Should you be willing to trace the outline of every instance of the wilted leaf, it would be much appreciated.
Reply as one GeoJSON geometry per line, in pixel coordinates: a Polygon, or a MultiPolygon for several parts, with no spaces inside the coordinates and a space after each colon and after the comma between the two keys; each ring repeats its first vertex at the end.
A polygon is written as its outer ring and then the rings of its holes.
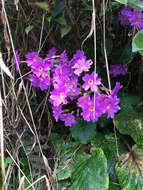
{"type": "Polygon", "coordinates": [[[130,152],[121,155],[120,160],[116,167],[116,171],[119,181],[120,184],[123,190],[143,190],[143,146],[139,146],[135,145],[130,152]]]}

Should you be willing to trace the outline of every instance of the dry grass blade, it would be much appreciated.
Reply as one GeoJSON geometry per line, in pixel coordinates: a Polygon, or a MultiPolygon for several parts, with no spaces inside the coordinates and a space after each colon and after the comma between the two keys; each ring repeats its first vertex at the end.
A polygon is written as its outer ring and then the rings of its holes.
{"type": "Polygon", "coordinates": [[[2,53],[0,51],[0,66],[1,70],[3,70],[9,77],[13,79],[13,77],[9,69],[5,64],[2,57],[2,53]]]}
{"type": "Polygon", "coordinates": [[[82,42],[81,47],[82,50],[83,48],[83,46],[86,41],[91,37],[94,31],[94,14],[92,14],[91,26],[90,31],[88,35],[86,37],[82,42]]]}
{"type": "Polygon", "coordinates": [[[1,155],[1,162],[2,176],[3,184],[4,182],[5,176],[5,172],[4,157],[4,138],[3,129],[4,131],[3,126],[3,117],[2,108],[2,104],[1,91],[0,92],[0,143],[1,153],[0,151],[1,155]]]}
{"type": "Polygon", "coordinates": [[[33,187],[34,190],[34,188],[33,185],[30,184],[32,183],[29,181],[29,180],[26,176],[24,172],[23,172],[18,164],[11,154],[8,150],[6,150],[12,160],[17,167],[18,169],[22,174],[25,178],[29,184],[30,185],[31,185],[31,187],[33,187]]]}
{"type": "Polygon", "coordinates": [[[30,189],[32,186],[36,184],[40,181],[44,179],[45,179],[46,183],[46,186],[47,190],[52,190],[50,187],[49,181],[48,180],[45,174],[44,176],[42,176],[39,178],[29,186],[24,190],[26,190],[30,189]]]}
{"type": "Polygon", "coordinates": [[[17,190],[24,190],[24,178],[25,180],[24,176],[22,177],[21,178],[19,184],[19,186],[17,190]]]}

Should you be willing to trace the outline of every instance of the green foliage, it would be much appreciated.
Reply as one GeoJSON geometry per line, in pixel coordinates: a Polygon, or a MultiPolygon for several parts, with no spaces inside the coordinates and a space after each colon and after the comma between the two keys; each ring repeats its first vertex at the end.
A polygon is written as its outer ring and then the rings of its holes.
{"type": "Polygon", "coordinates": [[[97,133],[95,137],[92,141],[92,145],[93,149],[95,147],[102,148],[102,149],[104,152],[107,159],[108,172],[110,177],[110,180],[115,183],[117,184],[118,183],[117,178],[115,172],[115,167],[117,160],[118,162],[118,158],[117,154],[120,153],[120,154],[126,151],[126,147],[119,138],[116,139],[113,133],[109,134],[97,133]]]}
{"type": "Polygon", "coordinates": [[[143,113],[135,110],[135,106],[139,103],[139,99],[137,96],[128,94],[124,94],[121,98],[121,110],[119,114],[115,117],[115,122],[116,126],[120,133],[124,134],[129,135],[133,138],[135,142],[139,144],[143,144],[143,113]]]}
{"type": "Polygon", "coordinates": [[[92,154],[89,158],[82,160],[84,159],[79,160],[76,164],[73,171],[71,180],[73,182],[69,190],[82,190],[80,189],[87,190],[107,190],[109,185],[109,182],[107,170],[107,161],[105,156],[102,150],[100,149],[95,149],[92,153],[92,154]]]}
{"type": "Polygon", "coordinates": [[[49,11],[50,9],[49,4],[46,2],[36,2],[35,5],[44,10],[49,11]]]}
{"type": "Polygon", "coordinates": [[[76,143],[70,141],[70,144],[66,139],[66,142],[61,138],[57,135],[52,136],[52,140],[57,151],[58,151],[60,160],[59,163],[57,171],[57,180],[58,178],[60,184],[65,180],[69,179],[70,181],[69,190],[78,190],[82,188],[83,189],[91,190],[96,188],[97,190],[99,189],[104,190],[108,189],[109,182],[107,170],[107,161],[102,149],[94,147],[91,152],[91,154],[89,154],[85,153],[83,148],[76,143]]]}
{"type": "Polygon", "coordinates": [[[112,52],[111,56],[112,58],[112,60],[110,60],[114,63],[113,64],[117,63],[115,64],[126,64],[131,62],[133,58],[133,56],[134,56],[132,52],[131,44],[130,42],[126,43],[128,44],[122,45],[122,48],[117,50],[116,52],[116,50],[112,52]]]}
{"type": "Polygon", "coordinates": [[[71,30],[71,26],[69,25],[64,25],[60,28],[61,34],[62,39],[65,35],[67,35],[71,30]]]}
{"type": "Polygon", "coordinates": [[[53,12],[52,10],[52,15],[53,17],[57,17],[61,12],[62,14],[62,10],[63,11],[65,6],[64,1],[61,1],[61,0],[57,2],[55,6],[53,12]]]}
{"type": "MultiPolygon", "coordinates": [[[[56,189],[59,190],[122,190],[143,190],[143,110],[137,109],[140,99],[137,91],[135,95],[130,94],[135,88],[140,72],[143,73],[142,69],[138,69],[142,63],[142,58],[136,53],[139,52],[142,56],[143,48],[143,30],[137,31],[133,30],[133,28],[128,26],[124,28],[119,24],[118,15],[120,8],[125,5],[143,10],[143,3],[139,0],[117,0],[108,2],[104,8],[101,1],[96,1],[96,40],[97,70],[103,77],[103,83],[106,87],[107,78],[105,66],[105,54],[103,50],[103,16],[105,15],[106,36],[105,36],[107,56],[109,67],[113,64],[128,64],[128,73],[120,80],[128,84],[125,87],[127,93],[121,95],[121,110],[116,116],[115,121],[102,119],[95,124],[79,120],[77,125],[70,128],[60,128],[60,132],[54,127],[49,129],[51,133],[50,140],[47,138],[48,130],[45,136],[48,140],[48,146],[43,139],[43,135],[45,131],[44,125],[47,121],[47,109],[43,109],[42,113],[42,117],[34,116],[35,123],[39,125],[37,132],[43,153],[47,158],[49,162],[49,166],[53,169],[56,175],[56,189]],[[56,133],[58,131],[61,136],[56,133]],[[114,129],[113,122],[116,128],[114,129]]],[[[41,33],[41,25],[43,14],[45,17],[42,34],[40,53],[43,57],[52,46],[57,48],[58,54],[66,48],[69,55],[76,50],[81,48],[82,41],[87,37],[92,28],[91,19],[93,9],[92,5],[92,1],[79,1],[69,0],[67,5],[65,0],[49,1],[43,0],[28,4],[23,1],[18,4],[18,12],[15,11],[15,5],[13,1],[7,0],[5,4],[15,49],[20,51],[23,60],[25,52],[32,50],[37,50],[39,47],[39,37],[41,33]]],[[[1,95],[10,94],[7,98],[6,105],[4,103],[4,123],[11,113],[13,122],[9,120],[5,127],[6,135],[13,127],[7,130],[7,125],[11,124],[16,126],[16,132],[24,137],[25,130],[27,132],[26,124],[21,121],[21,116],[17,121],[18,114],[18,110],[8,110],[10,105],[22,106],[23,113],[31,127],[31,120],[28,116],[27,111],[27,104],[24,97],[21,101],[23,90],[16,91],[20,83],[19,78],[15,85],[14,94],[18,95],[16,102],[12,101],[8,99],[11,94],[13,90],[9,90],[9,85],[7,81],[3,81],[6,85],[6,91],[1,95]],[[24,106],[19,102],[24,102],[24,106]],[[8,116],[5,114],[9,111],[8,116]],[[20,123],[20,131],[18,126],[20,123]]],[[[43,175],[43,168],[34,170],[32,166],[31,156],[32,152],[29,154],[21,149],[15,151],[19,159],[19,166],[32,184],[38,177],[43,175]],[[31,172],[29,166],[31,166],[31,172]]],[[[29,89],[29,82],[27,86],[27,75],[22,74],[28,94],[30,104],[32,109],[32,113],[36,113],[43,107],[43,101],[46,93],[37,92],[37,90],[29,89]],[[39,105],[37,110],[37,96],[39,105]]],[[[4,60],[2,68],[10,77],[9,68],[14,75],[13,66],[14,64],[9,61],[11,55],[7,55],[6,48],[12,54],[10,47],[11,45],[8,39],[7,30],[4,37],[3,33],[4,27],[1,27],[0,40],[4,60]]],[[[83,48],[89,58],[94,59],[94,46],[93,33],[84,44],[83,48]]],[[[13,189],[17,189],[19,172],[17,167],[13,167],[11,178],[9,182],[13,189]],[[11,182],[15,178],[16,188],[11,182]]],[[[4,161],[6,170],[13,162],[10,157],[6,157],[4,161]]],[[[13,130],[11,135],[8,134],[8,139],[12,137],[12,142],[16,137],[13,130]]],[[[121,79],[111,77],[111,84],[121,79]]],[[[30,142],[29,138],[25,144],[21,137],[24,148],[30,142]]],[[[21,69],[25,68],[25,64],[21,64],[21,69]]],[[[25,179],[25,187],[29,186],[25,179]]],[[[39,159],[39,150],[36,145],[37,150],[39,159]]],[[[30,132],[29,137],[33,137],[30,132]]],[[[42,189],[35,185],[37,189],[42,189]]],[[[91,72],[94,70],[92,66],[91,72]]],[[[18,158],[13,155],[15,159],[18,158]]]]}
{"type": "Polygon", "coordinates": [[[95,132],[96,128],[96,124],[91,122],[86,122],[82,120],[78,120],[78,121],[77,125],[74,126],[70,128],[70,129],[72,136],[74,139],[82,144],[86,144],[90,142],[91,140],[95,135],[96,131],[95,132]]]}
{"type": "Polygon", "coordinates": [[[134,52],[138,52],[142,53],[143,49],[143,30],[141,30],[137,32],[132,41],[132,51],[134,52]]]}
{"type": "Polygon", "coordinates": [[[130,6],[134,8],[136,8],[143,9],[143,2],[142,2],[138,0],[114,0],[122,4],[130,6]]]}
{"type": "Polygon", "coordinates": [[[25,30],[26,34],[28,35],[30,31],[33,31],[31,30],[35,27],[32,25],[30,25],[26,27],[25,30]]]}
{"type": "Polygon", "coordinates": [[[72,169],[74,161],[73,159],[74,159],[75,154],[78,149],[79,145],[78,143],[72,142],[68,143],[68,141],[65,142],[63,139],[63,138],[56,134],[52,134],[51,138],[52,144],[53,144],[58,155],[59,156],[60,160],[57,171],[57,178],[59,181],[62,180],[69,179],[67,178],[71,177],[72,169]]]}
{"type": "Polygon", "coordinates": [[[130,152],[126,153],[127,154],[122,154],[120,157],[120,159],[116,167],[116,171],[119,181],[120,184],[122,189],[127,190],[143,190],[143,146],[139,146],[135,145],[130,152]]]}

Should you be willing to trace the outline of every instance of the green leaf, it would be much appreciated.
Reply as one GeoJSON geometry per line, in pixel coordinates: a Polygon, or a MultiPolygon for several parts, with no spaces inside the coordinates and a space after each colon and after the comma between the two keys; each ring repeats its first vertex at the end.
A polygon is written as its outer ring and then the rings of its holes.
{"type": "Polygon", "coordinates": [[[65,6],[63,1],[58,1],[58,2],[55,6],[53,10],[52,15],[54,17],[58,16],[61,12],[62,14],[62,10],[63,11],[65,6]]]}
{"type": "Polygon", "coordinates": [[[36,2],[35,5],[44,10],[49,11],[50,9],[49,4],[46,2],[36,2]]]}
{"type": "Polygon", "coordinates": [[[134,54],[132,53],[132,49],[131,44],[129,41],[128,43],[124,45],[122,44],[121,44],[119,49],[116,50],[118,51],[114,51],[110,54],[112,63],[115,64],[115,63],[118,64],[126,64],[132,61],[134,54]]]}
{"type": "Polygon", "coordinates": [[[118,183],[114,183],[110,182],[109,186],[109,190],[121,190],[120,185],[118,183]]]}
{"type": "Polygon", "coordinates": [[[120,189],[127,190],[143,190],[143,146],[139,146],[135,145],[130,152],[121,155],[120,160],[116,167],[116,171],[119,181],[120,184],[122,188],[120,189]]]}
{"type": "Polygon", "coordinates": [[[61,32],[61,36],[62,38],[66,35],[71,31],[71,26],[69,25],[63,25],[65,26],[61,26],[60,30],[61,32]]]}
{"type": "Polygon", "coordinates": [[[4,161],[5,167],[6,168],[13,163],[12,159],[10,157],[6,157],[4,161]]]}
{"type": "Polygon", "coordinates": [[[61,25],[67,25],[67,23],[64,17],[62,16],[55,19],[55,21],[61,25]]]}
{"type": "Polygon", "coordinates": [[[26,27],[25,30],[25,31],[28,36],[28,33],[35,27],[32,25],[30,25],[26,27]]]}
{"type": "Polygon", "coordinates": [[[133,8],[136,8],[143,9],[143,2],[142,2],[139,0],[114,0],[122,4],[130,6],[133,8]]]}
{"type": "Polygon", "coordinates": [[[95,136],[96,130],[96,124],[91,122],[86,122],[82,120],[78,120],[78,124],[70,128],[70,129],[72,136],[74,139],[82,144],[86,144],[90,142],[91,139],[95,136]]]}
{"type": "Polygon", "coordinates": [[[91,156],[86,159],[82,159],[78,161],[78,162],[74,168],[71,179],[72,183],[71,187],[68,190],[107,190],[109,186],[109,179],[107,171],[107,161],[102,149],[96,149],[91,156]]]}
{"type": "Polygon", "coordinates": [[[121,109],[120,114],[119,112],[115,118],[115,124],[120,133],[124,134],[129,135],[133,138],[135,142],[139,144],[143,144],[143,113],[135,111],[135,107],[139,101],[139,99],[137,96],[128,94],[124,94],[121,99],[121,109]]]}
{"type": "Polygon", "coordinates": [[[127,4],[128,0],[114,0],[122,4],[127,4]]]}
{"type": "Polygon", "coordinates": [[[138,52],[143,51],[143,30],[141,30],[137,32],[132,41],[132,51],[134,52],[138,52]]]}
{"type": "Polygon", "coordinates": [[[76,150],[79,145],[78,143],[74,142],[69,142],[68,140],[64,141],[63,137],[57,134],[55,134],[53,133],[50,138],[51,138],[50,140],[52,143],[54,147],[56,152],[57,152],[59,161],[57,170],[56,171],[57,179],[60,180],[58,181],[67,179],[72,176],[71,175],[71,174],[74,161],[74,157],[76,152],[76,150]]]}
{"type": "Polygon", "coordinates": [[[112,134],[97,133],[94,139],[91,141],[92,149],[94,149],[94,147],[102,148],[107,159],[108,172],[111,180],[115,183],[117,184],[118,183],[116,174],[115,173],[115,167],[117,160],[118,162],[117,152],[117,150],[119,154],[124,152],[128,149],[126,147],[118,137],[116,140],[114,134],[110,133],[112,134]]]}

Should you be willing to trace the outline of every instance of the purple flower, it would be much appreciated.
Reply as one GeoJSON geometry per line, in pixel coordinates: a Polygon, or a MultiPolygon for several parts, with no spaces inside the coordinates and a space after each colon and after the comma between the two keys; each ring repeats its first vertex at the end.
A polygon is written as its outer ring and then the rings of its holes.
{"type": "Polygon", "coordinates": [[[124,76],[127,72],[128,67],[127,64],[122,65],[120,64],[116,65],[111,65],[110,68],[110,74],[114,77],[116,77],[120,75],[124,76]]]}
{"type": "Polygon", "coordinates": [[[97,91],[98,85],[102,84],[101,83],[101,78],[98,78],[98,75],[96,73],[92,72],[92,74],[85,74],[83,78],[82,78],[84,82],[84,84],[82,86],[84,89],[86,91],[90,89],[91,89],[92,92],[97,91]]]}
{"type": "Polygon", "coordinates": [[[106,108],[107,118],[112,118],[113,119],[116,113],[120,110],[120,106],[119,105],[120,101],[118,97],[116,95],[112,96],[114,95],[110,95],[108,96],[107,97],[105,103],[106,104],[106,108]]]}
{"type": "Polygon", "coordinates": [[[72,68],[74,69],[74,73],[78,76],[81,76],[79,75],[83,72],[89,71],[90,67],[91,66],[93,62],[91,60],[87,60],[83,58],[78,60],[77,61],[72,68]]]}
{"type": "Polygon", "coordinates": [[[49,70],[53,69],[53,65],[54,63],[53,59],[49,58],[46,58],[40,61],[44,61],[42,62],[47,66],[48,70],[49,70]]]}
{"type": "Polygon", "coordinates": [[[62,114],[62,106],[54,106],[52,107],[53,115],[56,121],[58,121],[60,118],[62,114]]]}
{"type": "Polygon", "coordinates": [[[90,102],[90,96],[88,95],[83,95],[85,96],[80,96],[82,97],[78,98],[78,102],[77,103],[78,107],[82,108],[86,107],[84,106],[90,102]]]}
{"type": "Polygon", "coordinates": [[[143,13],[139,10],[134,10],[131,17],[130,16],[129,21],[131,25],[132,26],[133,26],[138,30],[143,29],[143,13]]]}
{"type": "Polygon", "coordinates": [[[77,87],[78,81],[77,77],[71,77],[70,79],[66,80],[65,79],[64,85],[67,89],[67,93],[71,100],[73,100],[73,98],[79,95],[81,90],[81,89],[77,87]]]}
{"type": "Polygon", "coordinates": [[[116,82],[114,89],[111,91],[111,95],[113,96],[118,94],[117,93],[122,89],[123,86],[119,83],[121,82],[116,82]]]}
{"type": "Polygon", "coordinates": [[[50,82],[50,78],[48,75],[46,78],[38,77],[35,75],[31,74],[29,77],[30,82],[31,80],[32,86],[33,86],[41,89],[42,91],[47,90],[51,83],[50,82]]]}
{"type": "Polygon", "coordinates": [[[119,20],[121,25],[124,26],[129,25],[129,19],[132,17],[133,13],[132,9],[128,7],[123,7],[120,12],[119,15],[119,20]]]}
{"type": "Polygon", "coordinates": [[[60,84],[60,86],[64,84],[65,82],[69,81],[70,78],[73,74],[69,65],[65,64],[57,66],[54,70],[53,77],[53,83],[54,87],[58,87],[60,84]]]}
{"type": "Polygon", "coordinates": [[[77,123],[75,119],[75,116],[74,115],[69,113],[64,113],[66,114],[62,114],[61,119],[63,121],[64,121],[65,126],[72,126],[76,124],[77,123]]]}
{"type": "Polygon", "coordinates": [[[100,116],[106,112],[106,95],[104,94],[98,94],[97,96],[96,94],[95,101],[95,105],[97,109],[98,107],[98,112],[99,116],[100,116]]]}
{"type": "Polygon", "coordinates": [[[67,102],[66,97],[67,99],[67,88],[63,86],[60,87],[55,89],[51,92],[50,99],[54,106],[58,106],[62,104],[66,104],[67,102]]]}
{"type": "Polygon", "coordinates": [[[33,51],[26,54],[26,62],[28,66],[32,68],[35,63],[40,60],[42,59],[38,56],[38,52],[36,51],[37,52],[33,51]]]}
{"type": "Polygon", "coordinates": [[[68,92],[68,96],[69,96],[71,100],[75,99],[73,98],[79,95],[81,90],[79,89],[81,88],[75,87],[71,88],[68,92]]]}
{"type": "Polygon", "coordinates": [[[78,61],[76,60],[82,59],[86,59],[86,57],[84,53],[85,52],[81,50],[77,50],[75,54],[74,53],[73,57],[71,61],[71,64],[73,65],[78,61]]]}
{"type": "Polygon", "coordinates": [[[16,67],[16,71],[20,70],[19,69],[20,61],[20,56],[17,50],[15,53],[16,57],[15,62],[16,67]]]}
{"type": "Polygon", "coordinates": [[[32,71],[37,77],[41,77],[45,78],[48,74],[48,70],[50,69],[48,64],[47,64],[42,60],[41,60],[37,61],[37,62],[33,64],[32,71]]]}
{"type": "MultiPolygon", "coordinates": [[[[101,115],[100,111],[99,111],[97,106],[96,108],[96,103],[95,103],[94,102],[94,97],[92,97],[90,101],[85,103],[82,109],[82,113],[81,114],[84,120],[89,121],[90,121],[94,122],[98,120],[98,119],[101,115]]],[[[95,101],[96,102],[96,99],[95,101]]]]}
{"type": "Polygon", "coordinates": [[[68,61],[68,57],[66,51],[64,51],[60,54],[59,59],[60,60],[58,60],[61,64],[69,62],[68,61]]]}
{"type": "Polygon", "coordinates": [[[56,51],[56,48],[52,47],[54,48],[52,48],[48,51],[47,56],[49,58],[53,57],[56,53],[57,49],[56,51]]]}

